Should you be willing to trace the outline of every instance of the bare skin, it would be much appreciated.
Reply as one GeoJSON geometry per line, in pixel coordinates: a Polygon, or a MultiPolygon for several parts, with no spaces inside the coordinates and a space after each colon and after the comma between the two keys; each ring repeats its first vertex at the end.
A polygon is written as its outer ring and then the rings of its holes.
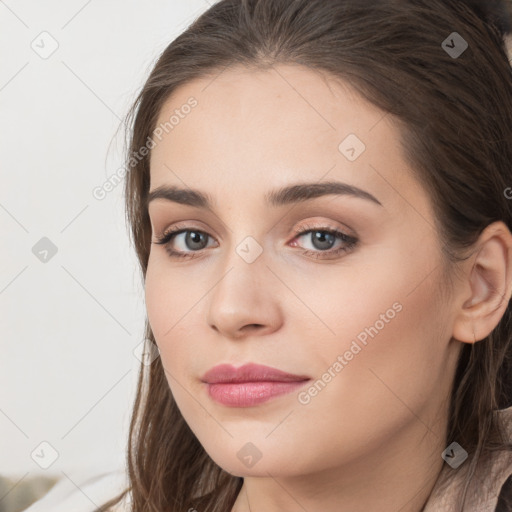
{"type": "Polygon", "coordinates": [[[170,387],[183,416],[212,459],[231,474],[245,478],[232,512],[368,512],[421,512],[442,467],[449,394],[461,344],[477,342],[491,332],[503,314],[512,289],[512,236],[503,223],[492,224],[480,237],[473,255],[460,266],[461,272],[449,291],[439,237],[434,228],[434,215],[427,192],[415,180],[401,152],[398,129],[391,120],[346,85],[300,67],[282,65],[264,72],[231,67],[218,76],[201,79],[182,86],[165,104],[157,124],[164,122],[193,95],[199,104],[157,143],[151,154],[151,191],[165,185],[197,189],[212,196],[213,211],[156,198],[149,206],[154,241],[173,226],[204,233],[203,249],[186,241],[187,232],[177,235],[167,246],[193,258],[170,257],[164,245],[152,244],[146,280],[146,307],[170,387]],[[249,361],[312,377],[302,389],[251,407],[228,407],[211,400],[200,377],[210,368],[223,362],[239,366],[249,361]],[[379,202],[350,195],[326,195],[291,204],[270,207],[264,200],[268,191],[298,183],[323,183],[329,181],[343,182],[372,194],[379,202]],[[357,239],[354,246],[334,236],[329,250],[312,236],[333,228],[357,239]],[[262,456],[251,468],[237,454],[248,442],[255,458],[262,456]],[[253,254],[262,253],[249,264],[237,249],[240,245],[253,254]],[[311,387],[320,379],[325,385],[315,392],[311,387]],[[374,333],[363,343],[365,328],[374,333]],[[356,136],[340,146],[350,133],[356,136]],[[362,153],[357,138],[366,145],[362,153]]]}

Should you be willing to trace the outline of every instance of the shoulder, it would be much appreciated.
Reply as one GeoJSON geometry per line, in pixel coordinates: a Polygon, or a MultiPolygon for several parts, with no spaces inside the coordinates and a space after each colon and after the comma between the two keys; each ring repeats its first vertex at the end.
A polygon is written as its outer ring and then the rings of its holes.
{"type": "MultiPolygon", "coordinates": [[[[66,473],[44,497],[31,505],[25,512],[70,512],[91,512],[119,494],[128,487],[125,469],[120,469],[110,472],[97,474],[71,473],[66,473]]],[[[111,512],[126,512],[129,501],[125,499],[111,512]]]]}
{"type": "MultiPolygon", "coordinates": [[[[508,487],[512,473],[512,450],[508,449],[487,452],[479,458],[467,489],[464,512],[511,512],[505,500],[509,494],[508,487]]],[[[468,458],[460,467],[452,468],[446,463],[442,469],[423,512],[449,512],[457,509],[465,486],[471,460],[474,455],[470,454],[468,458]]],[[[498,411],[504,428],[505,441],[512,445],[512,407],[498,411]]]]}

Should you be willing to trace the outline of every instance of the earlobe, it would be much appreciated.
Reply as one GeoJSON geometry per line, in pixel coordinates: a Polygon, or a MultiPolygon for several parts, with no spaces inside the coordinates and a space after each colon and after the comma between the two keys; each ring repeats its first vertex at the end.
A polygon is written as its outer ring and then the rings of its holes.
{"type": "Polygon", "coordinates": [[[484,230],[475,244],[476,248],[475,254],[467,261],[467,271],[463,281],[460,285],[461,289],[462,303],[455,319],[452,336],[457,340],[467,343],[473,343],[485,339],[496,327],[506,311],[512,291],[512,235],[506,225],[500,221],[490,225],[484,230]]]}

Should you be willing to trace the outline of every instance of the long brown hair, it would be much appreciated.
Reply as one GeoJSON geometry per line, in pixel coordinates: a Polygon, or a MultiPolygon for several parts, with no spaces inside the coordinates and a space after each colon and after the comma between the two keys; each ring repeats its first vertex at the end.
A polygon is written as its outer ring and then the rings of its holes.
{"type": "MultiPolygon", "coordinates": [[[[219,0],[166,48],[154,67],[128,115],[129,133],[128,169],[125,192],[127,218],[144,280],[150,251],[151,229],[146,202],[150,181],[150,154],[141,157],[141,151],[154,131],[161,107],[175,89],[197,78],[212,77],[237,63],[258,70],[282,63],[298,65],[323,72],[348,82],[367,100],[390,115],[400,128],[400,143],[413,172],[428,191],[435,207],[437,227],[448,263],[462,260],[485,227],[500,219],[512,230],[511,207],[504,191],[512,185],[512,72],[502,35],[510,29],[511,9],[505,2],[418,0],[219,0]],[[441,43],[456,31],[469,45],[462,55],[451,55],[441,43]]],[[[160,357],[149,366],[141,365],[130,430],[127,463],[133,512],[183,511],[195,508],[201,512],[225,512],[231,509],[244,480],[225,472],[210,458],[184,420],[169,389],[160,357]]],[[[468,482],[483,451],[494,449],[512,449],[505,443],[496,409],[512,406],[512,312],[509,304],[501,321],[487,339],[473,344],[464,344],[454,378],[446,445],[455,440],[473,455],[468,482]]],[[[144,332],[149,344],[156,342],[147,320],[144,332]]],[[[104,506],[105,511],[122,495],[104,506]]],[[[465,492],[460,501],[462,511],[465,492]]]]}

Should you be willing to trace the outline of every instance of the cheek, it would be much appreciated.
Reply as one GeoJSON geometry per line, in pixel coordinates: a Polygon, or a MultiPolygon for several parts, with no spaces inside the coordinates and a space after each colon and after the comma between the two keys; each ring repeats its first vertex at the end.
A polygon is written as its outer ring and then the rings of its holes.
{"type": "MultiPolygon", "coordinates": [[[[156,257],[150,256],[145,281],[145,298],[147,317],[164,362],[166,362],[165,351],[169,351],[170,340],[178,340],[185,334],[183,330],[187,319],[186,315],[194,303],[192,295],[191,286],[182,281],[178,272],[173,272],[161,262],[156,261],[156,257]]],[[[179,344],[173,343],[174,349],[178,348],[179,344]]]]}
{"type": "Polygon", "coordinates": [[[357,459],[366,450],[377,450],[408,425],[426,432],[424,425],[434,425],[439,399],[446,390],[446,377],[450,372],[445,357],[448,335],[444,330],[441,306],[436,301],[435,282],[426,280],[411,293],[414,287],[405,282],[381,289],[377,280],[367,290],[375,290],[368,300],[350,306],[348,311],[340,309],[327,320],[338,334],[336,341],[316,340],[314,346],[310,343],[302,355],[303,361],[309,361],[315,370],[315,377],[310,386],[297,396],[293,415],[281,437],[275,439],[275,449],[293,452],[293,445],[297,438],[307,439],[311,453],[315,453],[324,465],[335,465],[341,460],[357,459]]]}
{"type": "Polygon", "coordinates": [[[199,334],[200,329],[204,333],[205,322],[203,313],[205,296],[204,276],[195,276],[192,269],[183,270],[178,266],[173,267],[165,260],[166,256],[161,254],[152,254],[149,259],[145,282],[145,298],[147,318],[156,341],[171,390],[174,394],[179,392],[179,384],[186,380],[195,385],[195,378],[199,376],[199,372],[206,367],[202,357],[206,352],[200,348],[205,342],[205,338],[199,334]]]}
{"type": "Polygon", "coordinates": [[[180,323],[186,322],[185,314],[200,298],[199,289],[193,286],[194,280],[189,271],[180,270],[179,266],[173,268],[166,259],[165,252],[158,249],[150,253],[145,281],[145,300],[148,319],[157,342],[162,342],[165,338],[173,336],[180,323]]]}
{"type": "Polygon", "coordinates": [[[151,252],[148,264],[145,281],[145,302],[148,319],[156,341],[160,346],[160,341],[165,333],[172,325],[170,316],[174,310],[170,301],[172,296],[170,287],[165,275],[153,261],[153,257],[151,252]]]}
{"type": "Polygon", "coordinates": [[[438,274],[434,273],[418,285],[412,277],[419,274],[412,272],[408,275],[402,272],[401,277],[381,274],[368,282],[367,292],[362,300],[352,302],[347,309],[341,309],[337,316],[332,315],[329,320],[338,334],[336,341],[322,344],[320,361],[318,349],[307,354],[306,359],[320,362],[316,377],[320,380],[307,407],[318,410],[332,410],[332,426],[342,425],[349,438],[380,436],[393,431],[414,418],[413,413],[429,415],[428,403],[439,398],[436,394],[448,374],[445,354],[450,336],[447,328],[448,322],[444,309],[437,299],[437,287],[441,285],[438,274]],[[335,376],[326,384],[328,367],[335,376]]]}
{"type": "Polygon", "coordinates": [[[378,404],[393,404],[410,415],[400,399],[414,407],[421,407],[446,369],[445,354],[450,336],[448,310],[438,299],[439,287],[447,285],[441,280],[440,266],[435,270],[439,255],[433,250],[428,254],[418,254],[404,244],[397,248],[389,251],[387,258],[373,259],[373,263],[347,273],[337,279],[323,280],[323,285],[310,281],[302,283],[300,290],[293,289],[308,299],[308,304],[324,323],[314,322],[315,330],[308,326],[308,322],[300,320],[297,329],[304,341],[302,360],[314,362],[316,377],[320,379],[318,396],[311,399],[311,404],[316,402],[319,408],[328,408],[330,403],[350,404],[351,410],[360,414],[373,425],[372,417],[378,404]],[[324,374],[329,370],[336,375],[333,379],[324,374]]]}

